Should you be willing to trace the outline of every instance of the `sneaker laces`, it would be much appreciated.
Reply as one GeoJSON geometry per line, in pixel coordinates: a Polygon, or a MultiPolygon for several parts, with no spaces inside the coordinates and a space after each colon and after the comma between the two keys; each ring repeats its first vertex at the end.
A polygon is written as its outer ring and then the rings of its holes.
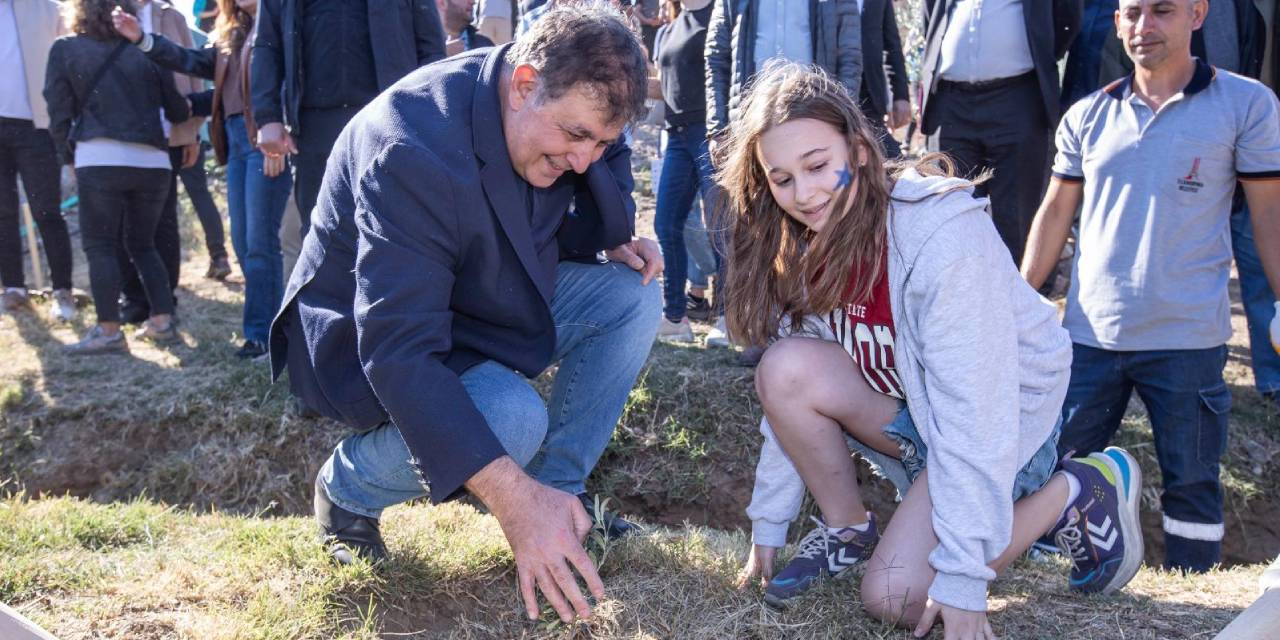
{"type": "Polygon", "coordinates": [[[1055,534],[1054,538],[1060,549],[1066,550],[1074,568],[1078,570],[1089,559],[1088,552],[1084,544],[1082,527],[1077,526],[1080,521],[1079,512],[1073,508],[1068,513],[1068,522],[1055,534]]]}
{"type": "Polygon", "coordinates": [[[799,544],[799,548],[794,557],[810,559],[821,557],[825,558],[828,554],[830,541],[832,537],[827,531],[827,526],[818,517],[810,516],[810,518],[817,526],[804,537],[799,544]]]}

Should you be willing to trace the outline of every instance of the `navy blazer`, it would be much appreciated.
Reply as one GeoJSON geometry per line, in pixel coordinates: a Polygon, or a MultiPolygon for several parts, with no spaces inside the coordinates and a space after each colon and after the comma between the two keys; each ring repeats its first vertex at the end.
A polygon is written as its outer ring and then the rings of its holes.
{"type": "Polygon", "coordinates": [[[532,239],[526,198],[511,164],[502,128],[498,89],[506,46],[463,53],[413,72],[361,110],[341,134],[332,153],[304,244],[269,339],[274,377],[287,365],[292,391],[312,409],[361,430],[390,421],[398,427],[437,503],[455,493],[472,474],[506,453],[461,385],[459,376],[471,366],[490,359],[533,378],[548,366],[557,340],[549,304],[554,292],[555,265],[562,259],[594,260],[599,251],[628,242],[635,228],[629,148],[617,142],[582,175],[568,172],[544,192],[543,202],[572,213],[565,216],[553,242],[540,255],[532,239]]]}

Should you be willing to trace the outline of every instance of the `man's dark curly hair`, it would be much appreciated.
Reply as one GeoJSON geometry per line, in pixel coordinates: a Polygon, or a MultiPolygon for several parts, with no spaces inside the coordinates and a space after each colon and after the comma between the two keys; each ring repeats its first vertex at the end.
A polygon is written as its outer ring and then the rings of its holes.
{"type": "Polygon", "coordinates": [[[114,29],[111,17],[112,10],[118,5],[129,14],[136,15],[136,4],[131,0],[69,0],[63,3],[63,9],[72,32],[96,40],[109,42],[122,38],[114,29]]]}
{"type": "Polygon", "coordinates": [[[540,77],[539,100],[559,99],[575,85],[582,83],[599,101],[610,122],[633,121],[646,113],[645,101],[647,92],[647,62],[642,45],[627,25],[622,14],[604,1],[562,1],[536,21],[528,32],[520,36],[506,55],[506,63],[513,65],[527,64],[538,70],[540,77]]]}

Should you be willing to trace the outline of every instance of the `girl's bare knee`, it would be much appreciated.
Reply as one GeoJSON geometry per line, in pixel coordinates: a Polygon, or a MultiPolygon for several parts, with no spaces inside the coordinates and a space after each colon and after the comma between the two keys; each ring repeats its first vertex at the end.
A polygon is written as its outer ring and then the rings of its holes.
{"type": "Polygon", "coordinates": [[[805,353],[809,350],[803,339],[787,338],[775,342],[768,347],[756,368],[755,379],[756,390],[762,404],[768,405],[778,399],[790,398],[794,397],[793,393],[799,386],[801,381],[811,369],[811,364],[806,363],[805,353]]]}
{"type": "Polygon", "coordinates": [[[916,625],[926,597],[927,586],[907,585],[900,575],[889,576],[887,572],[893,570],[885,569],[875,572],[869,564],[862,580],[860,590],[861,598],[864,609],[868,615],[880,621],[903,627],[910,627],[916,625]]]}

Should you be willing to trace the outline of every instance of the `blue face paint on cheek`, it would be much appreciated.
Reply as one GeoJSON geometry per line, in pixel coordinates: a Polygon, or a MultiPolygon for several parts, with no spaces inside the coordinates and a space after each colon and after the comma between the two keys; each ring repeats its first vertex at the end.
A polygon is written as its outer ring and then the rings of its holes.
{"type": "Polygon", "coordinates": [[[848,164],[843,169],[836,171],[837,181],[835,188],[840,189],[850,186],[853,180],[853,175],[848,164]]]}

